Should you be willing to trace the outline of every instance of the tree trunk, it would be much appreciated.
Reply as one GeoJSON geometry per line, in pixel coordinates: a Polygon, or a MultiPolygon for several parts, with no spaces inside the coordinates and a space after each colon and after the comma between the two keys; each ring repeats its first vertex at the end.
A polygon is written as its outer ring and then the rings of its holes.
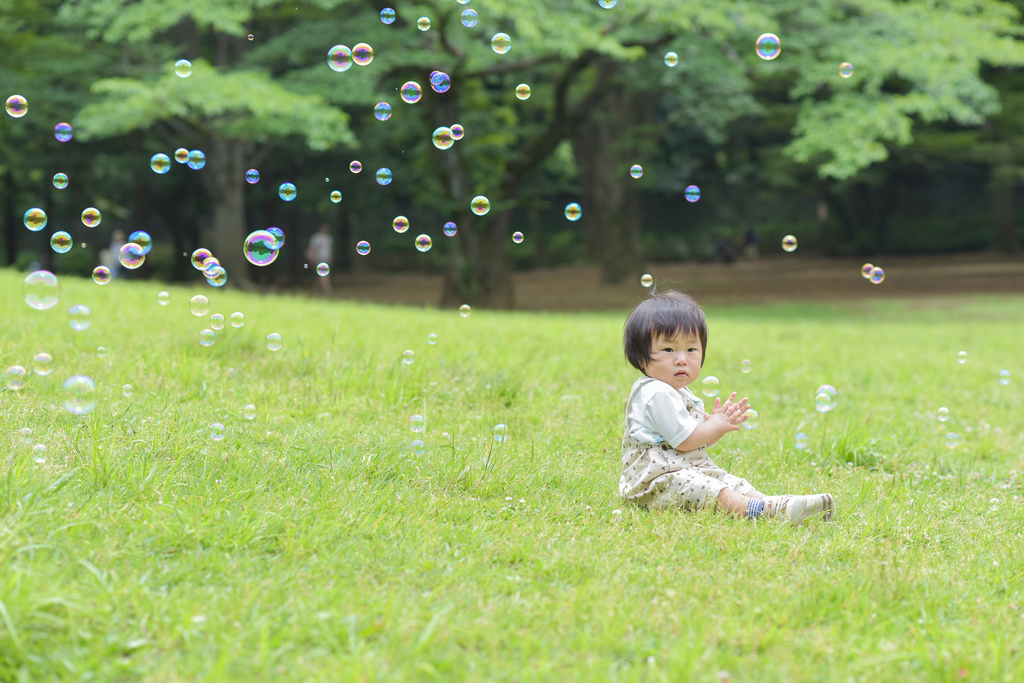
{"type": "Polygon", "coordinates": [[[244,289],[253,289],[253,284],[248,274],[247,263],[243,255],[243,244],[245,236],[244,186],[244,144],[225,140],[213,140],[207,158],[207,169],[206,186],[213,202],[214,216],[213,252],[227,272],[229,284],[244,289]]]}
{"type": "Polygon", "coordinates": [[[993,202],[994,233],[993,250],[1004,253],[1020,253],[1021,247],[1016,232],[1014,210],[1014,196],[1016,169],[1007,165],[992,166],[991,175],[991,183],[993,202]]]}

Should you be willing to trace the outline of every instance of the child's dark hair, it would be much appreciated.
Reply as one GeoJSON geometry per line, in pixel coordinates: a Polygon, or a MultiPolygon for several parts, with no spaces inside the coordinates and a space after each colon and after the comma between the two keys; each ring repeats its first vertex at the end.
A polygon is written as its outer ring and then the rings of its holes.
{"type": "Polygon", "coordinates": [[[635,307],[628,317],[624,326],[623,343],[626,357],[630,364],[642,372],[651,360],[651,342],[659,335],[672,337],[680,333],[692,333],[699,337],[703,351],[701,365],[706,357],[707,349],[707,327],[704,312],[693,298],[679,290],[670,289],[663,291],[652,290],[650,298],[643,301],[635,307]]]}

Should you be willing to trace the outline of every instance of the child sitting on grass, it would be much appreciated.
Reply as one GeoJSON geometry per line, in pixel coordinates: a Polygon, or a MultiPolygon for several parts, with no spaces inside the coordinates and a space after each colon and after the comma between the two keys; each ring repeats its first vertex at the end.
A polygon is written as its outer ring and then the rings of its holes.
{"type": "Polygon", "coordinates": [[[710,415],[704,412],[703,401],[687,388],[698,379],[707,347],[707,328],[704,313],[693,298],[674,289],[662,292],[652,291],[651,297],[634,307],[624,326],[624,350],[628,361],[645,375],[635,382],[626,403],[625,430],[622,445],[622,472],[619,485],[620,495],[643,506],[695,508],[716,503],[735,515],[750,518],[778,516],[796,524],[813,517],[829,520],[835,508],[831,494],[765,496],[745,480],[718,468],[704,450],[729,432],[739,430],[748,410],[748,398],[735,402],[735,392],[723,403],[717,397],[710,415]]]}

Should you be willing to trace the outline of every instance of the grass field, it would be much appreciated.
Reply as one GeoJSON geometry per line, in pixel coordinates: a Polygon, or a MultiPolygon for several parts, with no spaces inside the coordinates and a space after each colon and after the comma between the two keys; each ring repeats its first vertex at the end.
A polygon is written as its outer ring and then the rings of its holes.
{"type": "Polygon", "coordinates": [[[626,505],[616,496],[623,401],[636,374],[621,358],[620,335],[625,313],[539,314],[443,311],[248,295],[206,287],[170,289],[170,305],[158,306],[156,284],[65,280],[59,305],[45,312],[28,308],[20,296],[22,274],[0,270],[1,368],[18,363],[30,369],[23,389],[0,391],[0,434],[8,452],[0,476],[0,681],[369,681],[378,680],[867,681],[1011,681],[1024,679],[1024,563],[1021,509],[1024,295],[708,308],[711,332],[705,369],[758,408],[760,426],[729,435],[711,453],[718,463],[769,493],[831,491],[838,502],[836,521],[800,526],[737,520],[713,512],[647,511],[626,505]],[[189,296],[209,295],[212,313],[244,312],[244,328],[224,327],[210,348],[198,344],[208,320],[190,315],[189,296]],[[76,373],[95,379],[95,408],[83,417],[64,410],[62,382],[76,373]],[[839,388],[838,407],[824,415],[814,410],[814,389],[825,382],[839,388]],[[67,324],[67,308],[80,302],[91,307],[91,326],[76,333],[67,324]],[[31,358],[42,350],[54,356],[52,375],[34,376],[31,358]],[[413,414],[426,416],[424,433],[409,431],[413,414]],[[279,352],[265,347],[270,332],[283,335],[279,352]],[[506,443],[493,439],[498,422],[510,427],[506,443]],[[210,439],[213,422],[227,428],[221,441],[210,439]],[[794,448],[797,431],[810,437],[806,450],[794,448]],[[935,420],[939,406],[950,408],[949,423],[935,420]],[[996,381],[1002,368],[1014,373],[1008,386],[996,381]],[[961,436],[956,449],[945,445],[949,430],[961,436]],[[246,403],[257,407],[253,421],[242,416],[246,403]]]}

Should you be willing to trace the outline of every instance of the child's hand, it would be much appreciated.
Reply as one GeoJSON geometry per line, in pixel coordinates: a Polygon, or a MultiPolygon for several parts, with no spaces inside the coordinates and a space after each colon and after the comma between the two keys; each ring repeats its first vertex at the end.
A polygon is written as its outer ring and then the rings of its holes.
{"type": "Polygon", "coordinates": [[[723,405],[720,398],[716,398],[711,415],[722,415],[730,425],[738,426],[747,419],[746,412],[749,408],[748,401],[746,397],[737,402],[735,400],[737,394],[733,392],[723,405]]]}

